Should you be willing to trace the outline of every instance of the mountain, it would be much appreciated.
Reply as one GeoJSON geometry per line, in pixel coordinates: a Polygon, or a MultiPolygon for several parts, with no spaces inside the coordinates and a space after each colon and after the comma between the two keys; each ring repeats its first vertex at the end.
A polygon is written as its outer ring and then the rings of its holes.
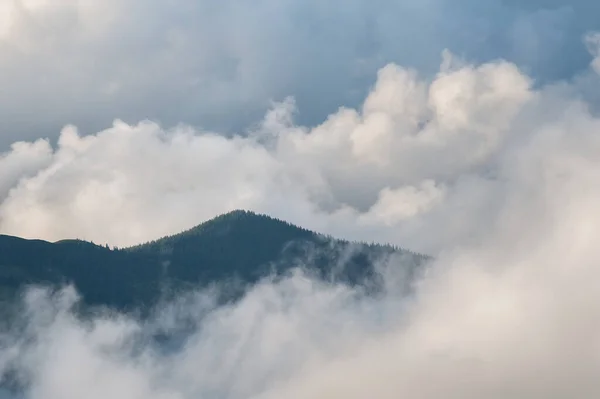
{"type": "Polygon", "coordinates": [[[235,281],[245,284],[252,283],[269,274],[281,275],[296,266],[305,266],[322,278],[356,284],[373,277],[373,259],[394,254],[406,255],[408,267],[418,266],[428,257],[390,246],[355,243],[334,239],[267,216],[245,211],[234,211],[215,218],[187,231],[133,247],[121,249],[112,249],[81,240],[65,240],[54,243],[0,235],[0,299],[10,299],[27,285],[57,285],[72,283],[78,289],[84,303],[122,309],[151,306],[164,296],[185,289],[235,281]]]}

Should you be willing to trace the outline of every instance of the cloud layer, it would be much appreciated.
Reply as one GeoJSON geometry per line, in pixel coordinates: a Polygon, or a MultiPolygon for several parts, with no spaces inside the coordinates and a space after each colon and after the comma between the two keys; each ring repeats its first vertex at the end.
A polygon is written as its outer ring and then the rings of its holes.
{"type": "Polygon", "coordinates": [[[210,129],[236,131],[259,119],[272,100],[280,101],[290,94],[296,98],[301,109],[301,124],[316,124],[342,104],[354,107],[361,102],[378,69],[391,62],[418,69],[429,75],[435,73],[441,51],[447,47],[476,64],[502,57],[518,65],[539,81],[549,81],[572,76],[586,67],[590,56],[579,44],[584,32],[600,29],[600,24],[594,16],[600,11],[596,2],[590,0],[552,1],[407,0],[400,2],[388,0],[358,0],[329,2],[290,0],[271,0],[249,3],[237,0],[218,1],[66,0],[3,0],[0,7],[0,149],[17,140],[53,136],[64,124],[73,123],[89,134],[103,128],[116,118],[132,123],[149,118],[168,126],[181,122],[210,129]]]}

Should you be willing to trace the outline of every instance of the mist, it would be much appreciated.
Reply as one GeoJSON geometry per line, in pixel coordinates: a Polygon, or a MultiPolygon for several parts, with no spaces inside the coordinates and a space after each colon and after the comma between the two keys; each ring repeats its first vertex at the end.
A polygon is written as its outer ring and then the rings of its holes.
{"type": "Polygon", "coordinates": [[[407,294],[402,261],[392,260],[380,268],[387,283],[379,296],[366,295],[361,289],[317,280],[299,270],[279,279],[267,279],[248,290],[239,302],[217,306],[214,291],[192,293],[159,307],[149,320],[108,312],[82,317],[77,310],[77,294],[71,287],[53,294],[41,289],[30,289],[13,317],[3,326],[0,349],[0,370],[23,386],[25,398],[161,398],[362,398],[373,395],[383,398],[436,398],[442,395],[453,398],[534,398],[595,397],[599,392],[597,375],[599,358],[597,333],[600,311],[597,286],[599,253],[594,239],[598,224],[595,218],[598,190],[590,181],[598,178],[597,172],[569,174],[569,167],[576,164],[560,158],[561,173],[547,177],[544,191],[567,182],[567,188],[550,197],[541,192],[511,192],[479,242],[449,248],[430,263],[407,294]],[[184,338],[166,351],[151,338],[159,332],[184,338]]]}

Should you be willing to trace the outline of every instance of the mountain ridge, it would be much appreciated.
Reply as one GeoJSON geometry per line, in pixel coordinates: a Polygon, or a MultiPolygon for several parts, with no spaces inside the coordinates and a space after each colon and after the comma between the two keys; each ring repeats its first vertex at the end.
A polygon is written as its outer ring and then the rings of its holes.
{"type": "Polygon", "coordinates": [[[54,242],[0,235],[0,298],[10,298],[29,285],[45,285],[56,286],[72,283],[88,304],[124,309],[155,305],[166,292],[176,292],[236,280],[249,285],[268,275],[281,275],[298,266],[305,266],[318,273],[322,278],[356,284],[373,275],[374,258],[398,254],[407,255],[415,265],[424,262],[429,257],[389,245],[358,243],[335,239],[269,216],[243,210],[235,210],[216,217],[182,232],[126,248],[112,248],[77,239],[61,240],[54,242]],[[342,266],[338,271],[333,265],[342,266]]]}

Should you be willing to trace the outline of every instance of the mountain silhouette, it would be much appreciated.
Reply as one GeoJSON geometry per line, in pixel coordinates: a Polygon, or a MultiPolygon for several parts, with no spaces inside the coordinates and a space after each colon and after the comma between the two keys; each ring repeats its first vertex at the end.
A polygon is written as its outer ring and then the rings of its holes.
{"type": "Polygon", "coordinates": [[[313,232],[268,216],[237,210],[217,217],[181,233],[129,248],[113,249],[80,240],[64,240],[53,243],[0,235],[0,300],[11,300],[26,287],[32,285],[46,285],[56,287],[72,283],[81,295],[83,303],[120,309],[149,308],[163,298],[181,291],[215,284],[236,283],[241,287],[251,284],[268,275],[282,275],[299,266],[324,279],[357,285],[373,278],[375,259],[393,255],[404,256],[403,267],[414,268],[424,262],[429,257],[391,246],[348,242],[313,232]]]}

